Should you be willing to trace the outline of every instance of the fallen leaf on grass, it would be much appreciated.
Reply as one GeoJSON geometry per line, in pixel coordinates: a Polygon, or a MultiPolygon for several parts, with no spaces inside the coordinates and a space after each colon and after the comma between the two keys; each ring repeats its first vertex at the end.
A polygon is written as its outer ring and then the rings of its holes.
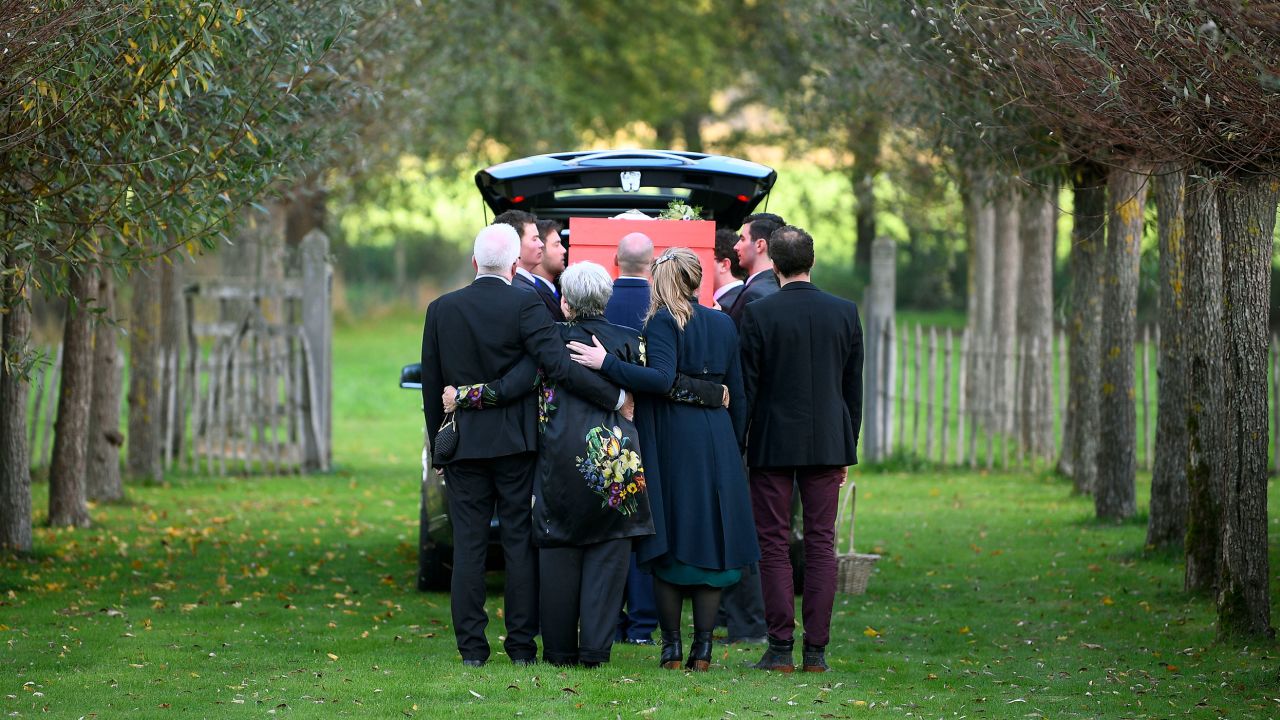
{"type": "Polygon", "coordinates": [[[868,626],[863,632],[864,635],[871,638],[880,637],[881,633],[872,627],[868,626]]]}
{"type": "Polygon", "coordinates": [[[327,653],[326,656],[332,661],[337,661],[340,657],[335,654],[331,653],[327,653]]]}
{"type": "Polygon", "coordinates": [[[1081,645],[1083,648],[1093,650],[1103,650],[1104,648],[1102,645],[1093,643],[1082,642],[1081,645]]]}
{"type": "Polygon", "coordinates": [[[477,692],[469,689],[468,692],[473,696],[479,699],[485,699],[484,696],[477,692]]]}

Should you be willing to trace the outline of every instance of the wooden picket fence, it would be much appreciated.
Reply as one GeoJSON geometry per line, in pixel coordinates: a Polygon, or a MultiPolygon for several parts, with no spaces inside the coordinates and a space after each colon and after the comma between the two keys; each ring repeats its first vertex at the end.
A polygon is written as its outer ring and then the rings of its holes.
{"type": "MultiPolygon", "coordinates": [[[[879,368],[879,377],[865,377],[864,394],[877,393],[878,414],[864,415],[863,424],[880,423],[871,436],[888,439],[887,456],[897,455],[945,465],[1009,469],[1056,462],[1061,447],[1067,397],[1068,347],[1065,333],[1059,330],[1047,341],[1039,340],[1003,346],[996,338],[977,338],[967,330],[899,324],[892,319],[866,332],[878,334],[875,342],[868,343],[869,352],[881,352],[880,362],[867,365],[879,368]],[[1046,402],[1026,406],[1016,401],[1026,369],[1045,362],[1050,364],[1049,392],[1039,394],[1046,402]],[[1036,453],[1023,442],[1025,426],[1037,422],[1049,424],[1048,445],[1036,453]],[[972,387],[975,367],[983,388],[972,387]],[[1008,369],[1003,378],[992,371],[999,366],[1008,369]]],[[[1149,471],[1153,463],[1156,427],[1159,329],[1151,325],[1142,329],[1135,351],[1136,450],[1139,467],[1149,471]]],[[[1273,336],[1270,359],[1271,419],[1270,434],[1273,448],[1280,448],[1280,388],[1280,336],[1273,336]]],[[[1280,475],[1280,453],[1273,452],[1274,472],[1280,475]]]]}
{"type": "MultiPolygon", "coordinates": [[[[315,414],[307,410],[317,404],[315,370],[307,338],[296,328],[287,333],[246,325],[240,331],[190,352],[184,366],[176,347],[158,355],[162,393],[162,448],[165,471],[179,467],[189,472],[210,474],[297,473],[303,472],[305,438],[310,437],[324,443],[315,414]]],[[[49,466],[60,382],[61,346],[43,350],[54,361],[38,369],[32,378],[29,420],[29,446],[34,467],[49,466]]],[[[122,354],[118,367],[127,367],[122,354]]]]}

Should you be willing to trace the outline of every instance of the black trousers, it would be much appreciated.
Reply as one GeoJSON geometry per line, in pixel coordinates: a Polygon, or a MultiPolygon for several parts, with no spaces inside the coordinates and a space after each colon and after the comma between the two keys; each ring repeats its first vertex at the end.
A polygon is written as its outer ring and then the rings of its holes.
{"type": "Polygon", "coordinates": [[[742,576],[739,582],[723,590],[720,607],[722,622],[717,622],[727,626],[727,639],[731,642],[751,638],[765,637],[767,628],[764,615],[764,604],[759,566],[754,563],[743,569],[742,576]]]}
{"type": "Polygon", "coordinates": [[[490,647],[485,634],[488,619],[485,609],[485,562],[490,534],[490,522],[496,509],[506,566],[504,613],[506,628],[505,651],[511,659],[535,659],[537,654],[535,639],[538,631],[537,558],[531,539],[531,502],[533,473],[536,456],[531,452],[491,459],[458,461],[446,466],[445,473],[454,543],[454,563],[451,588],[451,610],[458,650],[464,660],[488,660],[490,647]]]}
{"type": "Polygon", "coordinates": [[[541,548],[539,552],[541,615],[544,661],[558,665],[605,662],[609,660],[629,564],[632,541],[628,538],[581,546],[541,548]]]}

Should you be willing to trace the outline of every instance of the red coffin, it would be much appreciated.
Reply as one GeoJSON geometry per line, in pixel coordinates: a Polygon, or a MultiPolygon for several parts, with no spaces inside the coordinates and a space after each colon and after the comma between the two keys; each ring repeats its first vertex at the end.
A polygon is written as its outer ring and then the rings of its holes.
{"type": "Polygon", "coordinates": [[[713,306],[713,289],[712,272],[714,264],[715,223],[711,221],[659,220],[642,220],[570,217],[569,222],[570,237],[568,262],[590,261],[603,265],[616,279],[618,272],[615,258],[618,241],[631,232],[643,232],[654,242],[656,256],[669,247],[686,247],[698,255],[702,266],[703,279],[699,292],[699,303],[709,307],[713,306]]]}

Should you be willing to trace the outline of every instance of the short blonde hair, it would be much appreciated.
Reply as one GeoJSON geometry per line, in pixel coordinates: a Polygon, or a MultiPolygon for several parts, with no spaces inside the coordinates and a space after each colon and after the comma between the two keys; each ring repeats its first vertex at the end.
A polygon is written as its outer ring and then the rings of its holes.
{"type": "Polygon", "coordinates": [[[653,262],[651,270],[652,274],[652,297],[646,320],[652,318],[660,308],[665,307],[670,311],[680,329],[685,327],[694,314],[693,303],[700,286],[702,278],[702,267],[696,254],[687,248],[675,247],[667,250],[653,262]]]}

